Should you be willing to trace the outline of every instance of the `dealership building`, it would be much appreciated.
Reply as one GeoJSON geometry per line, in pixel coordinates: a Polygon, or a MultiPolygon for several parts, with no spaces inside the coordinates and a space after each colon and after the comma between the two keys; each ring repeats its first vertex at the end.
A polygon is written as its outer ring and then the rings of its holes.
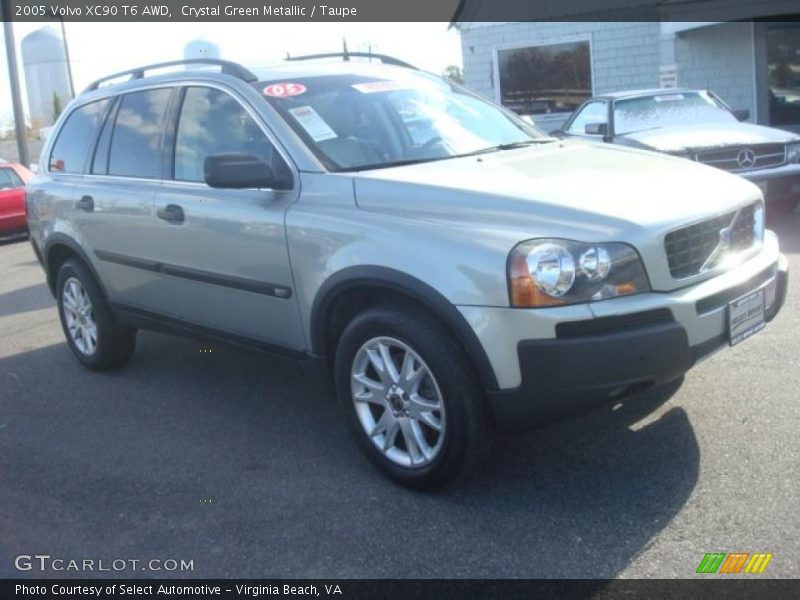
{"type": "MultiPolygon", "coordinates": [[[[732,108],[749,110],[751,122],[800,131],[800,22],[791,22],[798,15],[789,15],[784,2],[738,2],[739,11],[734,22],[673,20],[651,21],[558,21],[558,14],[551,14],[552,21],[522,22],[470,22],[465,19],[454,23],[461,35],[464,80],[469,87],[504,104],[521,114],[531,115],[540,128],[550,131],[558,127],[579,104],[591,96],[610,92],[646,88],[700,88],[712,90],[732,108]]],[[[469,5],[481,4],[468,2],[461,15],[470,18],[469,5]]],[[[692,16],[703,17],[702,11],[692,16]]]]}

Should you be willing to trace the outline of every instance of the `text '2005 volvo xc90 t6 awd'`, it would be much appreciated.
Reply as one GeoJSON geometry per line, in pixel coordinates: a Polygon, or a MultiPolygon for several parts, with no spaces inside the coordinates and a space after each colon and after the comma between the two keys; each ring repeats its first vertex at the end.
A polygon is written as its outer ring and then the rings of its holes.
{"type": "Polygon", "coordinates": [[[67,342],[78,360],[90,369],[110,369],[130,359],[139,327],[198,334],[317,361],[333,384],[362,450],[381,471],[409,486],[434,487],[470,471],[479,463],[492,430],[524,428],[679,378],[703,356],[754,334],[778,313],[786,294],[787,262],[773,233],[764,229],[764,202],[757,186],[717,169],[645,151],[549,138],[505,110],[457,85],[385,57],[383,63],[295,61],[254,72],[224,60],[157,74],[148,66],[94,84],[64,111],[42,155],[38,176],[28,185],[27,200],[31,239],[56,299],[67,342]]]}

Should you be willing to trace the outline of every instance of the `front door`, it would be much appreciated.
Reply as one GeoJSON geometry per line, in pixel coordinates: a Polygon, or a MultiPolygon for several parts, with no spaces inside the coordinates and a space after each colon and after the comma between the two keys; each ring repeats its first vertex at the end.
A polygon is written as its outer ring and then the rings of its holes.
{"type": "Polygon", "coordinates": [[[160,253],[159,311],[184,323],[238,337],[300,351],[304,346],[289,260],[284,223],[285,211],[298,194],[286,163],[245,105],[227,91],[215,87],[188,86],[181,90],[180,109],[175,132],[171,179],[165,181],[155,198],[156,221],[154,242],[160,253]],[[203,182],[203,166],[206,155],[235,151],[256,155],[270,162],[274,171],[285,174],[288,190],[245,189],[212,189],[203,182]]]}

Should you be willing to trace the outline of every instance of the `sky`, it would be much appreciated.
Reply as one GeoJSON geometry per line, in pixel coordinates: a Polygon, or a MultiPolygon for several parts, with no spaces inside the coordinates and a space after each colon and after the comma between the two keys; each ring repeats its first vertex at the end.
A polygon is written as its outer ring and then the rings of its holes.
{"type": "MultiPolygon", "coordinates": [[[[370,44],[373,52],[389,54],[425,70],[441,73],[447,65],[462,65],[459,35],[455,29],[448,30],[448,23],[130,23],[88,23],[72,22],[65,25],[75,88],[78,92],[97,78],[133,67],[183,58],[183,48],[190,41],[197,39],[207,40],[219,47],[221,57],[254,66],[283,59],[288,51],[292,55],[337,51],[341,50],[344,36],[351,51],[366,51],[370,44]]],[[[5,129],[12,116],[4,39],[0,51],[0,129],[5,129]]],[[[43,26],[39,23],[13,23],[21,83],[24,92],[24,74],[19,44],[25,35],[43,26]]],[[[23,103],[27,114],[27,102],[24,98],[23,103]]]]}

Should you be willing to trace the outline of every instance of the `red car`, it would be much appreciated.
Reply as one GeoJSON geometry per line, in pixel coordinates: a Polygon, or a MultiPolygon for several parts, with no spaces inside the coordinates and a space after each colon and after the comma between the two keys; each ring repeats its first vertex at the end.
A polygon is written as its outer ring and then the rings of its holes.
{"type": "Polygon", "coordinates": [[[27,232],[27,223],[25,207],[25,183],[34,175],[21,164],[0,162],[0,239],[27,232]]]}

